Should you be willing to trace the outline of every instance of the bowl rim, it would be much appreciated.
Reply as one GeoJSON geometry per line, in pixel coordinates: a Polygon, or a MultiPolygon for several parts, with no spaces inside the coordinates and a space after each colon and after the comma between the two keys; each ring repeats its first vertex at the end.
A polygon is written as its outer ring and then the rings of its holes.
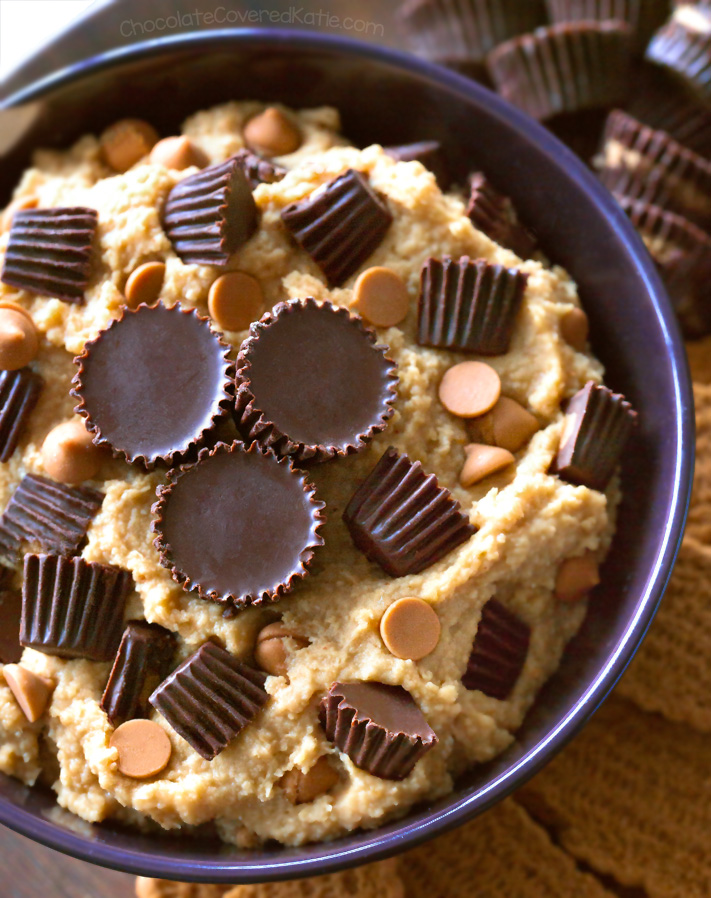
{"type": "Polygon", "coordinates": [[[611,225],[622,247],[635,262],[650,297],[670,357],[674,386],[676,451],[672,508],[646,586],[621,639],[610,653],[605,664],[565,716],[520,759],[476,792],[435,811],[422,811],[396,822],[397,831],[386,835],[377,829],[359,833],[356,846],[339,847],[339,841],[302,845],[303,858],[250,861],[227,856],[217,864],[199,859],[165,858],[161,853],[105,845],[100,838],[92,840],[0,799],[0,823],[48,847],[82,860],[132,874],[195,882],[254,883],[319,875],[387,858],[447,832],[463,823],[502,800],[536,773],[576,735],[613,689],[644,638],[666,589],[680,547],[690,501],[695,455],[694,399],[686,353],[674,312],[654,265],[637,233],[612,197],[582,162],[544,127],[484,87],[448,69],[399,50],[339,35],[274,28],[227,28],[169,35],[110,50],[60,69],[1,100],[0,110],[38,100],[51,90],[128,61],[143,60],[170,51],[225,43],[245,45],[255,42],[294,46],[299,50],[339,52],[399,68],[437,83],[467,101],[486,106],[489,113],[527,136],[588,193],[599,214],[611,225]]]}

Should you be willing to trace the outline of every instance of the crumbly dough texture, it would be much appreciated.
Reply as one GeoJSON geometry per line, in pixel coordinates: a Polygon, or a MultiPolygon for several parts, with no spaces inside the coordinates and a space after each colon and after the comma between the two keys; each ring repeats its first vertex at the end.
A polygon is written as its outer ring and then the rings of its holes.
{"type": "MultiPolygon", "coordinates": [[[[310,296],[348,306],[357,274],[340,289],[328,290],[315,264],[289,240],[279,212],[351,167],[365,172],[395,217],[392,227],[365,267],[387,265],[404,279],[411,295],[410,313],[401,325],[377,332],[399,367],[399,397],[391,424],[364,453],[311,470],[328,510],[324,547],[316,553],[313,574],[272,610],[249,609],[226,621],[219,607],[182,590],[159,563],[150,532],[151,508],[162,473],[145,474],[118,460],[106,460],[94,485],[106,491],[103,507],[91,525],[83,555],[87,560],[123,566],[133,574],[136,590],[128,602],[127,619],[144,617],[177,633],[181,660],[213,635],[240,658],[251,660],[256,633],[279,610],[287,627],[310,639],[305,649],[289,641],[288,678],[270,677],[266,686],[271,698],[256,720],[212,762],[204,761],[154,712],[171,739],[174,755],[165,771],[146,783],[119,774],[116,750],[108,747],[112,729],[99,704],[110,666],[83,660],[63,661],[26,648],[21,663],[58,683],[45,716],[29,725],[0,676],[0,769],[30,784],[58,762],[54,786],[60,806],[91,822],[114,818],[172,829],[215,821],[223,839],[245,847],[270,838],[292,845],[337,837],[357,827],[373,827],[404,814],[414,803],[446,795],[458,773],[503,751],[585,615],[586,603],[562,604],[552,594],[560,561],[590,549],[603,558],[613,534],[618,487],[615,481],[606,494],[570,485],[547,473],[562,429],[561,402],[590,380],[602,381],[603,367],[589,354],[576,352],[559,337],[559,321],[579,300],[567,272],[538,261],[522,261],[473,228],[460,193],[441,194],[433,176],[417,162],[396,163],[378,145],[359,150],[345,144],[334,109],[314,109],[295,113],[305,139],[299,151],[278,161],[291,170],[281,182],[255,189],[262,218],[258,232],[228,265],[259,279],[268,309],[281,300],[310,296]],[[511,468],[467,490],[458,485],[468,439],[464,423],[443,410],[436,391],[446,369],[465,358],[451,352],[419,348],[415,342],[419,271],[428,256],[465,255],[520,267],[530,275],[509,354],[487,360],[500,373],[504,392],[535,414],[542,426],[511,468]],[[359,479],[366,476],[390,443],[419,462],[455,495],[480,530],[465,544],[421,574],[391,579],[355,549],[340,516],[359,479]],[[373,680],[405,686],[440,739],[403,782],[382,781],[356,768],[326,740],[317,720],[317,702],[335,680],[373,680]],[[465,690],[461,682],[484,603],[494,595],[533,628],[524,671],[508,701],[465,690]],[[418,662],[395,659],[379,636],[379,618],[395,599],[415,595],[433,604],[441,620],[442,636],[435,652],[418,662]],[[291,805],[278,781],[293,766],[307,771],[322,754],[329,754],[340,773],[339,786],[310,804],[291,805]]],[[[161,300],[206,312],[209,287],[222,271],[180,262],[160,226],[161,208],[172,185],[195,170],[176,172],[142,161],[124,174],[112,174],[102,162],[96,137],[86,136],[67,152],[38,152],[14,195],[38,194],[41,207],[83,205],[98,209],[100,246],[84,306],[70,305],[0,286],[0,299],[16,300],[31,312],[43,338],[37,365],[47,384],[17,452],[0,471],[0,509],[26,472],[43,473],[40,449],[47,432],[72,416],[72,357],[120,312],[126,280],[138,265],[158,259],[167,262],[161,300]]],[[[216,163],[240,149],[243,121],[263,108],[255,103],[231,103],[191,116],[183,129],[216,163]]],[[[236,349],[247,332],[224,334],[236,349]]],[[[0,263],[8,242],[0,236],[0,263]]]]}

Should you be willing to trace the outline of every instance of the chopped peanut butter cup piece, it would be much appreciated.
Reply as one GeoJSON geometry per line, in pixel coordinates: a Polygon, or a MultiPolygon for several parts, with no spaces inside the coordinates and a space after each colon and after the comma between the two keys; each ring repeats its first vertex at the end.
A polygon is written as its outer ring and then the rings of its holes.
{"type": "Polygon", "coordinates": [[[561,335],[565,341],[577,351],[582,352],[586,350],[589,334],[589,323],[587,315],[582,309],[574,308],[569,311],[561,318],[560,325],[560,329],[561,335]]]}
{"type": "MultiPolygon", "coordinates": [[[[21,660],[23,649],[20,643],[20,632],[22,609],[22,596],[20,591],[6,584],[0,591],[0,663],[5,664],[16,663],[21,660]]],[[[4,570],[9,571],[6,567],[4,570]]]]}
{"type": "Polygon", "coordinates": [[[479,442],[502,448],[511,453],[517,452],[527,444],[535,433],[540,430],[540,425],[535,417],[516,401],[502,395],[492,410],[482,416],[469,421],[468,428],[470,433],[475,442],[479,442]]]}
{"type": "Polygon", "coordinates": [[[194,310],[183,310],[179,304],[169,308],[160,303],[152,308],[144,305],[135,310],[127,309],[93,340],[86,343],[83,352],[75,359],[78,369],[71,394],[80,401],[74,410],[85,419],[87,429],[93,433],[96,445],[110,447],[116,457],[122,456],[130,463],[139,463],[151,470],[159,460],[172,465],[204,441],[231,406],[233,368],[227,354],[228,347],[194,310]]]}
{"type": "Polygon", "coordinates": [[[214,281],[210,288],[208,296],[208,311],[219,327],[229,331],[241,331],[246,329],[261,316],[264,310],[264,296],[261,285],[257,279],[243,272],[235,271],[222,275],[214,281]]]}
{"type": "Polygon", "coordinates": [[[236,161],[246,177],[253,191],[262,183],[270,184],[280,182],[288,173],[287,169],[246,149],[242,149],[233,157],[236,161]]]}
{"type": "Polygon", "coordinates": [[[245,141],[251,149],[268,156],[281,156],[290,154],[299,149],[302,144],[302,136],[300,131],[294,123],[282,112],[278,108],[270,107],[253,117],[247,122],[243,133],[245,141]]]}
{"type": "Polygon", "coordinates": [[[259,215],[250,186],[237,159],[233,157],[223,163],[212,166],[179,182],[169,193],[163,213],[163,227],[176,253],[184,263],[224,267],[232,255],[246,243],[258,229],[259,215]]]}
{"type": "Polygon", "coordinates": [[[196,752],[207,760],[213,760],[254,719],[269,697],[264,688],[265,675],[238,660],[226,650],[212,642],[207,642],[176,669],[151,695],[150,702],[180,736],[187,741],[196,752]]]}
{"type": "Polygon", "coordinates": [[[132,309],[137,308],[140,304],[153,305],[157,302],[162,289],[166,268],[165,262],[154,261],[143,264],[134,270],[128,278],[124,291],[127,305],[132,309]]]}
{"type": "Polygon", "coordinates": [[[530,628],[497,600],[491,598],[483,608],[473,648],[462,681],[467,690],[479,690],[489,697],[506,701],[516,684],[525,664],[530,640],[530,628]]]}
{"type": "Polygon", "coordinates": [[[407,597],[396,601],[387,609],[380,622],[380,634],[387,649],[397,658],[418,661],[430,654],[437,646],[442,631],[438,615],[431,605],[419,598],[407,597]]]}
{"type": "Polygon", "coordinates": [[[467,361],[454,366],[445,373],[439,388],[439,397],[443,406],[454,415],[464,418],[473,418],[484,414],[494,407],[500,398],[501,388],[500,378],[495,369],[485,363],[476,361],[467,361]]]}
{"type": "Polygon", "coordinates": [[[557,574],[555,586],[555,595],[557,599],[567,602],[574,602],[584,599],[600,582],[599,566],[594,552],[587,552],[582,555],[567,559],[561,564],[557,574]]]}
{"type": "Polygon", "coordinates": [[[308,771],[304,772],[296,768],[288,771],[281,778],[279,782],[288,800],[295,805],[312,802],[330,791],[339,781],[339,775],[329,761],[327,756],[322,756],[308,771]]]}
{"type": "Polygon", "coordinates": [[[5,307],[0,307],[0,371],[13,371],[23,368],[36,358],[39,347],[39,339],[37,330],[31,318],[26,312],[5,307]]]}
{"type": "Polygon", "coordinates": [[[23,434],[40,395],[44,382],[41,376],[27,368],[9,371],[0,371],[0,462],[6,463],[12,457],[23,434]]]}
{"type": "Polygon", "coordinates": [[[25,475],[12,496],[0,521],[0,554],[14,563],[22,543],[38,544],[44,551],[65,554],[76,553],[85,537],[93,519],[101,507],[104,497],[102,493],[87,487],[70,487],[37,475],[25,475]]]}
{"type": "Polygon", "coordinates": [[[182,170],[191,167],[205,168],[209,163],[209,159],[206,153],[187,136],[182,135],[165,138],[157,142],[150,152],[150,162],[174,170],[182,170]]]}
{"type": "Polygon", "coordinates": [[[257,637],[254,655],[258,667],[273,676],[286,676],[288,655],[285,639],[290,638],[299,649],[310,645],[308,640],[285,627],[282,622],[274,622],[261,629],[257,637]]]}
{"type": "Polygon", "coordinates": [[[113,725],[132,719],[147,717],[149,712],[148,697],[169,673],[176,647],[176,636],[161,626],[143,621],[130,621],[124,631],[100,705],[113,725]]]}
{"type": "Polygon", "coordinates": [[[92,434],[87,431],[81,419],[75,419],[59,425],[51,430],[42,444],[42,459],[45,470],[53,479],[61,483],[76,485],[84,481],[94,479],[98,473],[104,457],[104,451],[93,442],[92,434]]]}
{"type": "Polygon", "coordinates": [[[410,299],[406,284],[398,274],[387,268],[378,266],[365,270],[355,282],[350,308],[359,314],[373,326],[386,328],[399,324],[406,318],[410,305],[410,299]]]}
{"type": "Polygon", "coordinates": [[[358,452],[384,429],[393,413],[397,381],[395,365],[386,355],[386,347],[377,344],[376,334],[345,309],[307,299],[281,303],[252,326],[249,338],[243,343],[237,359],[237,385],[236,408],[238,425],[245,438],[299,461],[310,459],[321,461],[358,452]],[[299,371],[294,377],[284,378],[285,370],[299,371]]]}
{"type": "Polygon", "coordinates": [[[298,244],[308,253],[324,274],[330,287],[339,287],[362,266],[381,244],[393,220],[392,215],[384,201],[376,194],[363,173],[350,169],[305,200],[287,206],[282,213],[282,220],[298,244]]]}
{"type": "Polygon", "coordinates": [[[317,499],[314,488],[303,472],[295,469],[288,459],[279,459],[270,451],[236,442],[229,446],[221,442],[212,450],[202,449],[196,463],[170,472],[166,484],[158,488],[152,528],[158,535],[155,541],[161,563],[184,588],[233,609],[274,602],[290,591],[298,580],[307,576],[316,548],[324,543],[319,531],[323,520],[323,503],[317,499]]]}
{"type": "Polygon", "coordinates": [[[468,488],[494,474],[498,473],[514,464],[516,460],[513,454],[507,450],[499,447],[482,444],[471,444],[465,447],[466,455],[465,463],[460,474],[460,483],[463,487],[468,488]]]}
{"type": "Polygon", "coordinates": [[[100,144],[104,158],[108,165],[117,172],[122,173],[128,170],[150,152],[159,139],[157,131],[146,121],[134,118],[128,118],[117,121],[107,128],[101,135],[100,144]]]}
{"type": "Polygon", "coordinates": [[[624,448],[633,430],[638,415],[622,395],[614,393],[607,388],[591,381],[569,401],[566,410],[566,419],[559,449],[552,470],[563,480],[576,485],[582,485],[601,491],[605,490],[620,460],[624,448]]]}
{"type": "Polygon", "coordinates": [[[110,747],[118,751],[118,769],[121,774],[136,779],[147,779],[156,775],[166,768],[171,758],[172,748],[168,735],[159,724],[154,721],[141,719],[128,721],[117,728],[112,735],[109,742],[110,747]]]}
{"type": "Polygon", "coordinates": [[[406,778],[420,759],[437,744],[438,739],[410,694],[402,687],[373,682],[334,683],[320,704],[319,719],[328,739],[350,758],[355,766],[379,778],[398,781],[406,778]]]}
{"type": "Polygon", "coordinates": [[[508,352],[515,320],[520,308],[528,278],[525,273],[464,256],[456,260],[450,257],[428,259],[422,268],[418,312],[418,332],[417,341],[419,345],[485,355],[500,355],[508,352]]]}
{"type": "Polygon", "coordinates": [[[536,237],[520,223],[512,201],[506,196],[495,189],[483,173],[475,172],[469,179],[470,193],[466,212],[475,227],[495,242],[511,250],[524,259],[529,258],[536,249],[536,237]]]}
{"type": "Polygon", "coordinates": [[[55,686],[54,682],[31,671],[17,664],[8,664],[1,670],[6,682],[27,720],[31,723],[35,722],[41,717],[45,710],[55,686]]]}
{"type": "Polygon", "coordinates": [[[125,601],[132,587],[132,578],[129,572],[116,567],[88,562],[79,557],[27,554],[24,561],[23,604],[20,640],[22,645],[47,654],[67,658],[84,658],[95,661],[108,661],[114,657],[121,637],[125,601]]]}
{"type": "Polygon", "coordinates": [[[439,486],[435,475],[427,475],[418,461],[414,463],[391,447],[387,450],[371,473],[356,491],[344,512],[343,519],[357,548],[394,578],[417,573],[431,566],[470,538],[476,531],[446,488],[439,486]]]}
{"type": "Polygon", "coordinates": [[[95,210],[82,207],[56,208],[19,211],[13,219],[0,280],[7,285],[39,295],[53,297],[69,303],[81,304],[90,278],[93,245],[98,227],[98,215],[95,210]]]}
{"type": "Polygon", "coordinates": [[[451,179],[447,161],[441,143],[437,141],[422,141],[404,145],[385,147],[384,152],[396,161],[401,162],[417,161],[434,174],[441,191],[447,191],[451,185],[451,179]]]}

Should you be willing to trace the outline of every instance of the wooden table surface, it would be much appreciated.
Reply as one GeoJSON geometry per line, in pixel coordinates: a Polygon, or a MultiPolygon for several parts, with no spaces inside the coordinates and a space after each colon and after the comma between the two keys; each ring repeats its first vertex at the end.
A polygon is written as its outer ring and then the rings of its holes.
{"type": "Polygon", "coordinates": [[[5,898],[134,898],[134,877],[109,870],[67,857],[35,843],[0,825],[0,897],[5,898]]]}

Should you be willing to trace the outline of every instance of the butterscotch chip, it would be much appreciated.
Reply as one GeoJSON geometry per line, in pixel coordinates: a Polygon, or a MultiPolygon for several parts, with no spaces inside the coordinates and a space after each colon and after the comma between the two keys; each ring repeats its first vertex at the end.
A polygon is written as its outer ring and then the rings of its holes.
{"type": "Polygon", "coordinates": [[[29,195],[17,199],[9,203],[3,212],[0,218],[0,234],[10,229],[13,217],[17,212],[37,208],[39,200],[35,195],[29,195]]]}
{"type": "Polygon", "coordinates": [[[0,370],[13,371],[24,367],[36,358],[39,347],[39,343],[37,330],[31,318],[26,313],[3,307],[0,311],[0,370]]]}
{"type": "Polygon", "coordinates": [[[589,333],[589,323],[587,315],[582,309],[574,308],[565,314],[560,322],[560,333],[564,340],[575,349],[580,352],[584,351],[587,344],[589,333]]]}
{"type": "Polygon", "coordinates": [[[556,598],[562,601],[571,602],[582,600],[595,587],[600,583],[599,566],[594,552],[587,552],[581,556],[566,559],[561,565],[556,578],[555,591],[556,598]]]}
{"type": "Polygon", "coordinates": [[[283,639],[292,638],[299,648],[304,648],[309,644],[307,639],[289,630],[280,621],[265,626],[258,635],[255,650],[255,661],[262,670],[274,676],[287,676],[287,649],[283,639]]]}
{"type": "Polygon", "coordinates": [[[208,298],[208,310],[210,315],[221,328],[228,331],[243,331],[262,315],[264,308],[264,297],[261,285],[257,279],[243,272],[231,272],[217,278],[210,287],[208,298]]]}
{"type": "Polygon", "coordinates": [[[127,281],[124,291],[128,307],[134,309],[140,304],[153,305],[157,302],[163,285],[166,267],[164,262],[153,261],[141,265],[132,272],[127,281]]]}
{"type": "Polygon", "coordinates": [[[118,749],[118,768],[120,773],[135,779],[144,779],[152,777],[164,770],[170,760],[172,749],[169,737],[159,724],[150,720],[139,719],[128,721],[117,728],[111,736],[110,747],[118,749]]]}
{"type": "Polygon", "coordinates": [[[271,107],[260,114],[250,119],[244,129],[244,140],[250,148],[268,156],[282,156],[295,152],[302,145],[302,136],[297,127],[278,109],[271,107]]]}
{"type": "Polygon", "coordinates": [[[354,286],[353,299],[350,307],[370,323],[378,327],[390,327],[401,323],[407,315],[410,304],[410,298],[405,284],[401,277],[387,267],[377,266],[368,269],[359,276],[354,286]]]}
{"type": "Polygon", "coordinates": [[[380,634],[388,650],[397,658],[417,661],[434,651],[439,641],[441,630],[441,625],[437,614],[431,605],[421,599],[414,597],[406,597],[396,601],[387,609],[380,622],[380,634]]]}
{"type": "Polygon", "coordinates": [[[322,756],[306,773],[296,768],[290,770],[281,778],[280,783],[288,800],[295,805],[312,802],[332,789],[339,780],[338,774],[329,762],[327,756],[322,756]]]}
{"type": "Polygon", "coordinates": [[[499,401],[501,390],[501,382],[498,373],[490,366],[485,363],[474,361],[467,361],[454,366],[445,373],[439,388],[439,397],[444,407],[454,415],[465,418],[473,418],[488,412],[499,401]]]}
{"type": "Polygon", "coordinates": [[[106,129],[101,135],[100,142],[102,153],[108,165],[116,171],[121,173],[125,172],[150,152],[159,139],[157,131],[147,122],[139,119],[128,118],[117,121],[106,129]]]}
{"type": "Polygon", "coordinates": [[[485,415],[472,422],[470,429],[477,440],[505,449],[512,453],[519,451],[540,428],[538,420],[515,400],[502,396],[492,410],[485,415]]]}
{"type": "Polygon", "coordinates": [[[8,664],[2,669],[7,684],[26,718],[32,723],[38,720],[44,712],[54,688],[54,683],[49,679],[41,676],[17,664],[8,664]]]}
{"type": "Polygon", "coordinates": [[[500,447],[481,444],[471,444],[466,447],[467,457],[460,475],[460,482],[463,487],[469,487],[515,463],[515,458],[511,452],[500,447]]]}
{"type": "Polygon", "coordinates": [[[209,163],[209,159],[206,153],[187,136],[181,135],[159,140],[151,150],[149,159],[152,164],[162,165],[166,168],[174,170],[183,170],[189,167],[205,168],[209,163]]]}
{"type": "Polygon", "coordinates": [[[16,302],[8,300],[0,300],[0,310],[8,309],[9,310],[15,311],[26,316],[33,323],[33,318],[29,311],[16,302]]]}
{"type": "Polygon", "coordinates": [[[98,472],[105,453],[93,443],[93,436],[86,429],[79,418],[55,426],[47,435],[42,446],[42,459],[45,470],[52,479],[62,483],[75,485],[94,478],[98,472]]]}

